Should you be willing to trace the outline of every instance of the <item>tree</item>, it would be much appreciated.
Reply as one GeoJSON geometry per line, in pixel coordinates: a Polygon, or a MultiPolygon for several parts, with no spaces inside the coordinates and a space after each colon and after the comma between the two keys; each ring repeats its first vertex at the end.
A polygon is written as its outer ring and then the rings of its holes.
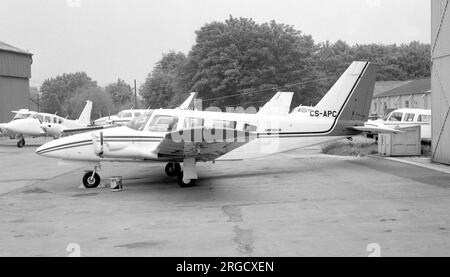
{"type": "Polygon", "coordinates": [[[119,78],[117,82],[109,84],[105,88],[106,93],[110,94],[114,105],[117,106],[131,106],[132,104],[131,105],[133,98],[133,91],[132,87],[119,78]]]}
{"type": "Polygon", "coordinates": [[[100,117],[116,114],[118,111],[114,105],[110,94],[105,92],[105,90],[97,86],[85,85],[85,86],[78,88],[70,99],[67,100],[66,107],[68,114],[73,118],[78,118],[85,105],[87,100],[93,101],[93,106],[91,116],[91,120],[94,120],[100,117]]]}
{"type": "Polygon", "coordinates": [[[350,45],[340,39],[334,43],[327,42],[316,44],[312,38],[288,25],[272,22],[259,24],[250,19],[231,17],[224,22],[213,22],[205,25],[196,32],[196,42],[187,56],[181,53],[172,52],[165,54],[148,76],[145,83],[139,90],[147,106],[158,107],[172,107],[182,101],[190,91],[197,91],[205,106],[237,106],[260,105],[267,100],[278,90],[294,91],[293,105],[315,105],[353,61],[364,60],[374,62],[380,66],[377,80],[402,80],[430,77],[430,45],[414,42],[398,46],[380,44],[350,45]]]}
{"type": "Polygon", "coordinates": [[[179,80],[181,79],[179,75],[180,69],[186,61],[186,56],[182,53],[173,51],[163,55],[162,59],[158,62],[152,72],[148,76],[144,84],[140,88],[139,93],[142,97],[146,106],[157,107],[167,107],[171,101],[172,98],[179,94],[183,93],[182,89],[179,86],[179,80]]]}
{"type": "Polygon", "coordinates": [[[76,73],[64,74],[45,80],[41,86],[40,90],[42,94],[41,103],[41,110],[44,112],[54,113],[56,112],[61,115],[67,114],[66,105],[64,105],[69,98],[72,97],[77,89],[87,85],[95,87],[97,86],[97,83],[90,78],[85,72],[78,72],[76,73]]]}
{"type": "MultiPolygon", "coordinates": [[[[303,81],[317,78],[319,74],[316,70],[316,62],[313,55],[317,48],[311,36],[304,35],[289,25],[279,24],[274,21],[269,23],[257,24],[253,20],[244,18],[235,18],[231,17],[224,22],[214,22],[206,25],[196,32],[197,36],[196,42],[189,54],[187,63],[183,68],[183,87],[191,91],[198,91],[200,98],[215,99],[204,104],[221,106],[246,103],[270,98],[277,89],[282,89],[286,84],[299,83],[303,81]],[[242,91],[244,94],[238,97],[227,97],[242,91]]],[[[320,89],[314,83],[291,85],[288,89],[295,92],[294,102],[302,101],[305,94],[316,95],[320,89]]]]}

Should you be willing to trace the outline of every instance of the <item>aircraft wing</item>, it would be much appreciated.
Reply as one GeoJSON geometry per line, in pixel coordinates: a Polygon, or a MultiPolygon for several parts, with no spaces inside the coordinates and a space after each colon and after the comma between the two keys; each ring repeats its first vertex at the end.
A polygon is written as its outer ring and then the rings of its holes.
{"type": "Polygon", "coordinates": [[[179,159],[180,161],[186,158],[195,158],[196,160],[207,161],[212,161],[225,154],[247,143],[256,138],[256,134],[233,129],[223,128],[215,128],[199,127],[195,128],[185,129],[168,133],[157,148],[156,153],[161,160],[168,159],[179,159]]]}

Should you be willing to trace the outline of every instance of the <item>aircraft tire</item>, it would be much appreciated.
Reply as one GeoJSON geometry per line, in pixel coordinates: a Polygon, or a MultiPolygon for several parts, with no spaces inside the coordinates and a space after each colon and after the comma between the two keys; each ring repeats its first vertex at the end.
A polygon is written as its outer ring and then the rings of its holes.
{"type": "Polygon", "coordinates": [[[180,187],[185,188],[192,187],[196,185],[196,179],[194,179],[188,180],[190,181],[186,183],[183,179],[183,172],[180,172],[177,176],[177,183],[178,183],[180,187]]]}
{"type": "Polygon", "coordinates": [[[19,148],[23,148],[25,145],[25,140],[23,139],[19,140],[17,143],[17,147],[19,148]]]}
{"type": "Polygon", "coordinates": [[[100,176],[96,173],[92,176],[93,171],[88,171],[83,177],[83,185],[87,188],[95,188],[99,186],[101,180],[100,176]]]}
{"type": "Polygon", "coordinates": [[[168,176],[171,177],[177,176],[181,171],[181,167],[179,163],[168,163],[165,168],[165,171],[168,176]]]}

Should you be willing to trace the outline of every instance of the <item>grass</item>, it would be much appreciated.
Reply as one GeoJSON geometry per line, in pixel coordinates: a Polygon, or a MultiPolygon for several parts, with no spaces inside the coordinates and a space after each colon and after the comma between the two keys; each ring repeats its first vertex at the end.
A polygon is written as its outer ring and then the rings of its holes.
{"type": "Polygon", "coordinates": [[[346,156],[354,156],[358,157],[370,155],[378,153],[378,147],[376,143],[370,142],[355,142],[347,141],[345,142],[340,141],[334,142],[322,146],[322,153],[331,155],[346,156]]]}
{"type": "MultiPolygon", "coordinates": [[[[332,155],[345,156],[349,156],[362,157],[378,153],[378,146],[376,142],[356,141],[338,141],[323,145],[322,147],[322,153],[332,155]]],[[[425,157],[429,157],[432,155],[432,151],[430,143],[422,143],[421,148],[421,155],[425,157]]]]}

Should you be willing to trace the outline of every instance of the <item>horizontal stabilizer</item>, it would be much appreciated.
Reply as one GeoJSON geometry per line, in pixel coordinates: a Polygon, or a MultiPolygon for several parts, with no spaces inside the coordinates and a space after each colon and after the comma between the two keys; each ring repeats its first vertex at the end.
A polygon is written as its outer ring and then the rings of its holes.
{"type": "Polygon", "coordinates": [[[400,133],[405,133],[405,132],[401,130],[388,127],[383,127],[372,125],[367,125],[367,124],[364,126],[360,126],[348,127],[348,129],[364,132],[376,134],[385,133],[391,133],[395,134],[400,133]]]}

